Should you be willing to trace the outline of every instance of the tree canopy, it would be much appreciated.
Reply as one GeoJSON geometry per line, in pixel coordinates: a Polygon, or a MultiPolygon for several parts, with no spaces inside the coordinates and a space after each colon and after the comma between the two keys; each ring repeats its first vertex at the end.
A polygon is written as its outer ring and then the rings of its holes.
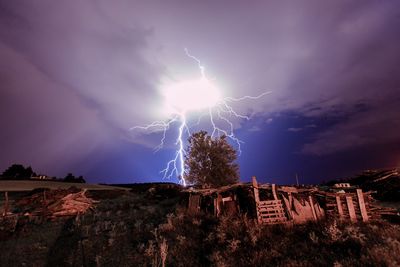
{"type": "Polygon", "coordinates": [[[236,150],[228,143],[225,135],[213,139],[206,131],[201,131],[191,135],[187,142],[189,142],[186,156],[185,157],[185,168],[184,177],[190,184],[199,185],[204,188],[213,187],[217,187],[238,182],[239,178],[239,166],[235,162],[237,158],[236,150]]]}
{"type": "Polygon", "coordinates": [[[82,176],[76,177],[71,173],[68,173],[66,177],[62,180],[65,182],[78,183],[86,183],[86,182],[82,176]]]}
{"type": "Polygon", "coordinates": [[[2,173],[1,178],[4,179],[20,179],[18,180],[26,179],[30,179],[31,175],[37,175],[35,174],[30,166],[26,168],[23,165],[19,164],[13,164],[2,173]]]}

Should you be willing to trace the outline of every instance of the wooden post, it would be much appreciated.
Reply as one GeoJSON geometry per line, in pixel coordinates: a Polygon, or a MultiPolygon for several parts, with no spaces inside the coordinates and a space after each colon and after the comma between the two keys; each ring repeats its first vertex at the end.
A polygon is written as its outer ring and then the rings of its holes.
{"type": "Polygon", "coordinates": [[[272,184],[272,191],[274,199],[274,200],[278,200],[277,194],[276,191],[276,185],[274,184],[272,184]]]}
{"type": "Polygon", "coordinates": [[[357,220],[355,211],[352,197],[350,196],[346,196],[346,200],[349,213],[351,222],[356,222],[357,220]]]}
{"type": "Polygon", "coordinates": [[[340,196],[336,195],[336,201],[339,215],[340,219],[343,219],[344,216],[342,204],[340,198],[340,196]]]}
{"type": "Polygon", "coordinates": [[[316,212],[315,212],[313,200],[311,194],[309,197],[309,200],[311,208],[312,213],[314,220],[314,221],[318,221],[317,220],[316,212]]]}
{"type": "Polygon", "coordinates": [[[221,213],[221,209],[223,202],[221,194],[217,194],[217,218],[221,213]]]}
{"type": "Polygon", "coordinates": [[[256,211],[257,219],[258,223],[262,223],[261,218],[258,207],[260,201],[259,194],[258,184],[255,176],[252,177],[252,182],[254,193],[254,197],[255,201],[256,211]]]}
{"type": "Polygon", "coordinates": [[[252,179],[252,183],[254,191],[254,195],[256,203],[258,203],[260,201],[259,196],[258,184],[255,176],[253,176],[252,179]]]}
{"type": "Polygon", "coordinates": [[[358,201],[361,213],[362,219],[365,222],[369,221],[368,220],[368,216],[363,195],[362,189],[357,189],[356,191],[357,193],[358,201]]]}
{"type": "Polygon", "coordinates": [[[4,211],[3,216],[7,216],[9,205],[9,203],[8,192],[5,192],[5,198],[4,211]]]}

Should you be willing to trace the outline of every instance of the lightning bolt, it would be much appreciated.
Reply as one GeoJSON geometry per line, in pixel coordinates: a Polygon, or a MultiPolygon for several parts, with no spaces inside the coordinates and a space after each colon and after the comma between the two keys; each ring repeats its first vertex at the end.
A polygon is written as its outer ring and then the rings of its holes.
{"type": "MultiPolygon", "coordinates": [[[[155,132],[162,131],[162,136],[160,142],[155,148],[155,152],[156,152],[163,148],[165,144],[166,136],[168,131],[174,123],[179,122],[178,135],[175,141],[175,145],[177,149],[173,158],[167,162],[166,167],[159,172],[163,175],[163,179],[172,179],[175,175],[183,186],[188,185],[184,177],[184,158],[187,153],[184,146],[184,138],[191,136],[190,128],[188,124],[187,111],[182,111],[180,112],[176,112],[168,119],[164,121],[155,121],[145,126],[135,126],[130,129],[133,130],[138,129],[147,132],[155,132]]],[[[242,153],[241,146],[244,142],[236,137],[234,130],[234,124],[229,118],[233,117],[238,119],[251,120],[250,116],[237,113],[230,104],[234,102],[239,102],[245,100],[256,100],[270,93],[271,92],[265,92],[256,96],[249,96],[247,95],[239,98],[229,97],[225,97],[213,106],[208,108],[208,111],[199,116],[196,125],[199,125],[201,120],[204,116],[208,116],[212,129],[211,137],[214,138],[217,136],[225,135],[226,136],[237,145],[239,155],[242,153]],[[224,126],[219,126],[215,119],[218,119],[226,125],[224,126]]],[[[205,73],[205,68],[199,59],[189,53],[188,49],[184,49],[187,56],[195,61],[200,71],[201,77],[202,80],[209,81],[205,73]]]]}

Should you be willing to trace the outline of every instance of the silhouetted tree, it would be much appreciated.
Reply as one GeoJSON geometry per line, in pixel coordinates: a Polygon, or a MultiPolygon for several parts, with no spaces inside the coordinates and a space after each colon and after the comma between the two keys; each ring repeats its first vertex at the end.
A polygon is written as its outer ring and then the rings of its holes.
{"type": "Polygon", "coordinates": [[[66,177],[62,180],[65,182],[78,183],[86,183],[86,182],[82,176],[76,177],[71,173],[68,173],[66,177]]]}
{"type": "Polygon", "coordinates": [[[71,173],[68,173],[66,177],[64,179],[65,182],[73,182],[75,180],[75,176],[71,173]]]}
{"type": "Polygon", "coordinates": [[[19,164],[14,164],[5,170],[1,176],[2,179],[18,179],[16,180],[30,179],[31,175],[37,175],[35,174],[30,166],[26,168],[23,165],[19,164]]]}
{"type": "Polygon", "coordinates": [[[86,183],[86,182],[83,177],[84,176],[79,176],[76,181],[76,182],[81,183],[86,183]]]}
{"type": "Polygon", "coordinates": [[[234,162],[237,158],[236,151],[227,141],[225,135],[214,139],[208,135],[206,131],[201,131],[193,134],[189,139],[188,152],[185,158],[185,172],[184,177],[188,182],[205,188],[210,187],[217,187],[238,182],[239,178],[239,166],[234,162]]]}

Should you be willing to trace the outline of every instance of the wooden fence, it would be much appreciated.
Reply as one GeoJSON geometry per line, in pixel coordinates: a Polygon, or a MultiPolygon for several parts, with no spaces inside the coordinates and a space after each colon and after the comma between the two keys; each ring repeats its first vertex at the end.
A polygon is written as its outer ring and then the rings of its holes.
{"type": "Polygon", "coordinates": [[[275,200],[269,200],[261,201],[259,195],[259,189],[258,184],[255,177],[253,177],[252,180],[253,187],[256,207],[257,216],[257,220],[259,223],[272,224],[280,223],[284,223],[288,220],[281,200],[279,200],[277,195],[276,188],[274,184],[272,186],[272,193],[275,200]]]}

